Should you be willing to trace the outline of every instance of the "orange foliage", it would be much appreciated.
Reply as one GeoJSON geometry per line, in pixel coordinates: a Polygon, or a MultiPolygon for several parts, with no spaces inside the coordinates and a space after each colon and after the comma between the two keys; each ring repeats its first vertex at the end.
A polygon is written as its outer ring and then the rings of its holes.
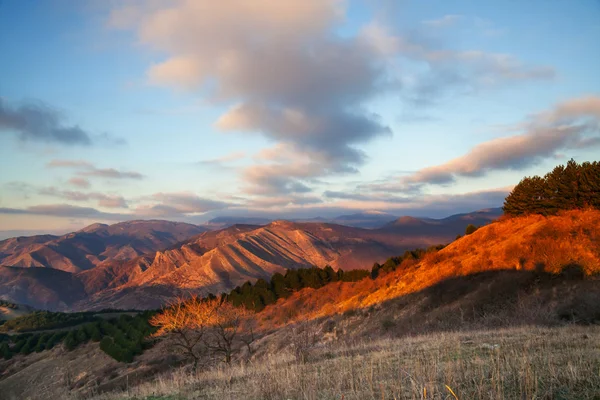
{"type": "Polygon", "coordinates": [[[366,307],[422,290],[448,278],[463,276],[485,271],[510,269],[543,270],[550,273],[560,273],[563,267],[578,264],[587,275],[600,274],[600,210],[575,210],[548,217],[535,215],[513,218],[504,218],[454,242],[439,252],[426,255],[424,259],[415,264],[403,264],[396,271],[376,280],[367,279],[352,283],[337,282],[318,289],[305,289],[295,293],[290,298],[280,300],[259,314],[264,327],[271,327],[292,321],[297,318],[317,318],[358,308],[366,307]]]}

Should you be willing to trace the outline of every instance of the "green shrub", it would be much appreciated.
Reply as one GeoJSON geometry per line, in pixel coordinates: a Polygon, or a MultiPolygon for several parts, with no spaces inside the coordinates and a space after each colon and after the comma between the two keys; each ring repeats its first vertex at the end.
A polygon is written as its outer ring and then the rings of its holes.
{"type": "Polygon", "coordinates": [[[468,235],[469,235],[473,233],[478,229],[475,225],[471,224],[470,224],[466,227],[465,234],[468,235]]]}

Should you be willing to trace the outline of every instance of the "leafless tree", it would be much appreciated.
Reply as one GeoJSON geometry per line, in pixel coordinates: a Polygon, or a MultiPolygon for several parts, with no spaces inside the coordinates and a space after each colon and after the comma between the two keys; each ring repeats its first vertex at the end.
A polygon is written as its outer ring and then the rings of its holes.
{"type": "Polygon", "coordinates": [[[213,317],[217,304],[216,300],[203,301],[194,295],[191,299],[180,299],[173,304],[165,308],[158,314],[151,318],[150,324],[159,328],[154,336],[165,336],[179,352],[193,361],[194,369],[197,369],[201,361],[206,355],[207,351],[203,341],[207,331],[207,327],[213,317]]]}

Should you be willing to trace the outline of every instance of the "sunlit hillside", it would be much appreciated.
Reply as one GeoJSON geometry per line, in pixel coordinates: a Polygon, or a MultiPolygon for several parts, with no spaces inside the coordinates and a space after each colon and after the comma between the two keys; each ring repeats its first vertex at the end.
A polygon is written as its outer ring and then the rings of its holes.
{"type": "Polygon", "coordinates": [[[558,274],[563,271],[576,274],[581,271],[586,275],[600,274],[600,210],[576,210],[549,217],[535,215],[513,218],[506,218],[479,229],[471,235],[464,236],[438,252],[426,255],[421,262],[405,261],[396,271],[376,280],[367,279],[354,283],[337,282],[316,290],[308,289],[302,290],[266,309],[261,315],[268,326],[276,322],[281,324],[299,318],[311,318],[327,316],[354,309],[371,306],[396,298],[418,292],[446,280],[489,271],[507,270],[514,271],[534,271],[558,274]]]}

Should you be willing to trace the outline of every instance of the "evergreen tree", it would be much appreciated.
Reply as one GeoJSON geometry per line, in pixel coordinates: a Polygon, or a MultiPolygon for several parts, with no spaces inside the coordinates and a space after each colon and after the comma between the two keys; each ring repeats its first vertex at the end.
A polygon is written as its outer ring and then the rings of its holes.
{"type": "Polygon", "coordinates": [[[12,358],[12,354],[10,350],[9,346],[7,342],[2,342],[4,343],[0,344],[0,356],[1,356],[6,360],[8,360],[12,358]]]}
{"type": "Polygon", "coordinates": [[[69,351],[71,351],[75,349],[79,343],[77,342],[77,338],[75,333],[72,329],[67,335],[64,340],[64,344],[66,349],[69,351]]]}
{"type": "Polygon", "coordinates": [[[471,224],[470,224],[466,227],[465,234],[468,235],[469,235],[473,233],[478,229],[475,225],[471,224]]]}

